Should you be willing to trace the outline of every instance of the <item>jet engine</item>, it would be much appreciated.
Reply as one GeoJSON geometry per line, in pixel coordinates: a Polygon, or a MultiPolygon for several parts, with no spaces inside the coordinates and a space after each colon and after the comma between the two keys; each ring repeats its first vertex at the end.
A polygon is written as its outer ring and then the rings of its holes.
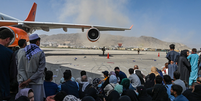
{"type": "Polygon", "coordinates": [[[99,39],[100,35],[100,33],[98,29],[96,28],[90,28],[87,33],[87,37],[89,41],[94,42],[95,42],[99,39]]]}
{"type": "Polygon", "coordinates": [[[7,29],[11,31],[12,34],[13,32],[14,37],[10,43],[9,47],[13,47],[18,46],[18,41],[21,39],[26,39],[26,41],[29,41],[29,35],[23,30],[19,28],[8,26],[2,26],[4,27],[0,27],[0,30],[7,29]]]}

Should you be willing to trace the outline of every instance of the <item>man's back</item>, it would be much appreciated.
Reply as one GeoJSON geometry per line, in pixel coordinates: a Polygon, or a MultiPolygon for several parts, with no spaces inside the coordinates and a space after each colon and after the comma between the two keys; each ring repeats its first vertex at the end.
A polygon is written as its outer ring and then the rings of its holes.
{"type": "Polygon", "coordinates": [[[57,92],[58,88],[57,84],[56,84],[53,82],[48,81],[44,81],[44,86],[46,97],[53,95],[55,95],[57,92]]]}
{"type": "Polygon", "coordinates": [[[176,84],[181,86],[183,90],[182,89],[182,94],[186,89],[185,83],[180,79],[178,79],[174,81],[173,84],[176,84]]]}
{"type": "Polygon", "coordinates": [[[77,97],[78,98],[79,98],[79,94],[78,89],[79,89],[77,83],[70,80],[67,81],[61,85],[61,91],[63,91],[67,93],[67,95],[73,95],[77,97]]]}
{"type": "Polygon", "coordinates": [[[27,59],[26,54],[24,50],[24,48],[23,48],[19,50],[17,54],[18,60],[17,59],[18,63],[17,65],[18,69],[18,82],[21,82],[25,80],[30,79],[33,81],[31,82],[29,83],[31,84],[43,84],[44,78],[44,74],[43,74],[45,67],[45,56],[43,51],[41,51],[33,55],[30,60],[27,59]]]}
{"type": "Polygon", "coordinates": [[[170,61],[168,62],[172,61],[177,62],[178,56],[179,58],[179,53],[175,51],[169,51],[171,52],[167,53],[166,58],[170,61]]]}
{"type": "Polygon", "coordinates": [[[192,54],[190,55],[186,58],[190,60],[191,67],[195,67],[197,70],[199,56],[196,54],[192,54]]]}
{"type": "Polygon", "coordinates": [[[10,89],[9,84],[10,86],[9,82],[10,84],[9,72],[10,62],[12,54],[12,50],[9,49],[0,44],[0,90],[1,90],[0,92],[2,92],[2,96],[5,97],[9,95],[10,91],[9,91],[10,89]]]}
{"type": "Polygon", "coordinates": [[[139,78],[136,74],[133,74],[129,76],[129,80],[131,81],[131,84],[135,89],[136,87],[141,85],[141,82],[139,78]]]}

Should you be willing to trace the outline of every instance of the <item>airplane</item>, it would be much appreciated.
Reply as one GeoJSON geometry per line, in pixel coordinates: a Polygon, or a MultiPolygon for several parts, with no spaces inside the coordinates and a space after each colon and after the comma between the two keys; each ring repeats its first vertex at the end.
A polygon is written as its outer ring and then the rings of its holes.
{"type": "Polygon", "coordinates": [[[68,28],[72,28],[81,29],[83,33],[85,29],[88,29],[87,33],[87,37],[89,41],[94,42],[96,42],[100,37],[100,32],[98,31],[119,31],[132,30],[130,29],[134,26],[133,25],[129,28],[120,28],[114,27],[96,26],[90,25],[74,24],[62,23],[44,22],[35,22],[35,18],[36,14],[37,4],[34,2],[30,11],[27,17],[24,21],[19,20],[10,16],[6,15],[2,13],[0,13],[0,31],[4,29],[8,29],[13,33],[14,37],[12,41],[10,42],[9,47],[14,47],[18,46],[18,40],[22,39],[26,39],[26,41],[29,41],[29,34],[32,34],[34,31],[39,30],[47,31],[47,33],[50,29],[54,29],[63,28],[63,32],[64,30],[66,33],[68,28]]]}

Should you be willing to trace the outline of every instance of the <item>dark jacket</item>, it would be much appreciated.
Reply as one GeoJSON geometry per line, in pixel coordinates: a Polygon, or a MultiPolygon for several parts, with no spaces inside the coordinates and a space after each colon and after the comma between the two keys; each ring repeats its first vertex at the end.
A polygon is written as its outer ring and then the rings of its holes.
{"type": "Polygon", "coordinates": [[[4,46],[0,44],[0,101],[1,99],[1,98],[5,98],[9,96],[10,90],[10,76],[9,78],[10,74],[9,70],[10,66],[11,58],[13,51],[4,46]]]}
{"type": "Polygon", "coordinates": [[[120,82],[121,84],[122,79],[127,78],[126,74],[124,72],[120,71],[119,74],[120,82]]]}
{"type": "Polygon", "coordinates": [[[179,58],[178,59],[178,63],[177,61],[178,66],[177,71],[180,72],[180,79],[186,81],[188,83],[189,82],[189,78],[191,70],[191,66],[189,61],[187,59],[187,51],[189,50],[183,50],[183,52],[182,50],[179,58]]]}
{"type": "Polygon", "coordinates": [[[79,98],[78,86],[76,82],[69,80],[67,81],[61,85],[61,91],[63,91],[67,93],[67,95],[73,95],[78,98],[79,98]]]}

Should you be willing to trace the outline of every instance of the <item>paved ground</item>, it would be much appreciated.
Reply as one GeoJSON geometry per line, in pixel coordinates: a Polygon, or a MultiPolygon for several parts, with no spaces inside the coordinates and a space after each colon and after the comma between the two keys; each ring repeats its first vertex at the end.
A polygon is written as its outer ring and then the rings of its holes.
{"type": "Polygon", "coordinates": [[[113,71],[116,66],[121,67],[119,68],[129,76],[128,71],[129,68],[133,68],[134,65],[138,65],[140,69],[141,70],[142,70],[144,74],[146,74],[150,73],[150,69],[153,65],[154,66],[160,69],[162,68],[167,60],[165,57],[166,53],[164,52],[160,52],[160,57],[158,57],[158,52],[153,52],[141,51],[139,55],[138,56],[137,51],[129,51],[111,50],[107,50],[105,54],[109,53],[111,55],[109,60],[108,58],[107,60],[107,56],[98,56],[102,54],[102,51],[100,50],[70,49],[49,48],[42,48],[46,54],[46,58],[47,64],[46,66],[48,70],[52,70],[54,74],[54,82],[59,83],[60,79],[63,75],[63,73],[66,69],[70,69],[72,72],[73,77],[76,78],[80,76],[80,71],[83,70],[87,71],[87,75],[93,78],[98,77],[103,77],[102,73],[101,72],[106,70],[111,71],[113,71]]]}

